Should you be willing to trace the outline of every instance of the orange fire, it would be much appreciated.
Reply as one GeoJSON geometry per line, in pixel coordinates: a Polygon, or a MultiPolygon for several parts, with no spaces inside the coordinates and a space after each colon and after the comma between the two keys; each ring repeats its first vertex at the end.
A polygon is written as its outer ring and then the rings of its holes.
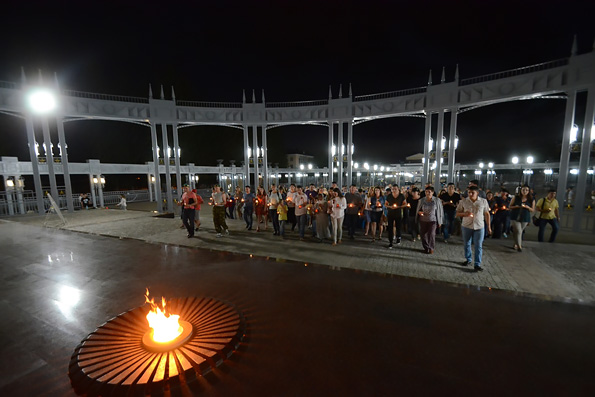
{"type": "Polygon", "coordinates": [[[152,329],[151,336],[154,341],[160,343],[167,343],[172,341],[182,334],[183,328],[179,322],[179,315],[169,313],[166,309],[166,301],[163,296],[161,307],[154,302],[154,298],[149,299],[149,291],[147,288],[145,298],[147,303],[151,304],[151,309],[146,317],[150,327],[152,329]]]}

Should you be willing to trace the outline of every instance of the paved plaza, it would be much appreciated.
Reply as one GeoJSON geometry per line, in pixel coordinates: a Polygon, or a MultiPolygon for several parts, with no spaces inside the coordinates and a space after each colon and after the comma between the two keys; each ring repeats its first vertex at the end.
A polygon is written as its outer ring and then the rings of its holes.
{"type": "Polygon", "coordinates": [[[595,371],[595,301],[594,248],[587,238],[581,244],[528,242],[522,254],[509,249],[510,241],[487,241],[485,253],[485,271],[478,274],[460,266],[462,246],[456,237],[451,244],[438,243],[435,255],[422,254],[420,244],[407,241],[392,251],[360,237],[336,247],[311,241],[300,242],[296,232],[283,242],[270,232],[246,232],[242,220],[229,221],[231,236],[216,239],[208,209],[202,213],[203,226],[194,239],[188,239],[177,218],[156,217],[148,211],[97,210],[65,214],[68,224],[61,228],[57,216],[24,216],[0,220],[0,246],[3,252],[0,300],[4,320],[0,326],[0,395],[74,395],[68,377],[68,363],[76,345],[88,334],[114,316],[143,304],[145,286],[157,297],[209,296],[233,303],[245,314],[248,328],[244,342],[229,360],[193,385],[190,394],[219,396],[240,395],[292,396],[303,395],[386,395],[424,393],[592,395],[595,390],[592,375],[595,371]]]}

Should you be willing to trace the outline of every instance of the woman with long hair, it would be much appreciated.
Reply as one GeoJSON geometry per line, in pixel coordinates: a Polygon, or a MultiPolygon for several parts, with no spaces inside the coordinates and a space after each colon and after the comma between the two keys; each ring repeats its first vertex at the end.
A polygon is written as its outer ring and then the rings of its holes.
{"type": "Polygon", "coordinates": [[[523,185],[517,195],[515,195],[511,201],[510,206],[511,211],[510,216],[514,240],[515,243],[513,248],[521,253],[522,249],[522,243],[523,231],[531,220],[531,215],[535,210],[535,201],[533,197],[530,193],[530,189],[528,185],[523,185]]]}
{"type": "Polygon", "coordinates": [[[329,201],[329,210],[331,218],[333,233],[333,241],[332,245],[334,246],[342,243],[342,227],[344,219],[345,210],[347,206],[346,200],[343,195],[339,188],[335,188],[331,193],[333,198],[329,201]]]}
{"type": "Polygon", "coordinates": [[[376,232],[377,226],[381,222],[381,218],[383,213],[383,207],[385,202],[385,198],[382,194],[380,187],[375,187],[373,196],[368,199],[367,207],[370,212],[370,224],[371,228],[372,242],[376,241],[376,232]]]}
{"type": "Polygon", "coordinates": [[[365,227],[365,231],[364,236],[367,236],[369,232],[371,221],[371,212],[369,209],[369,203],[371,199],[374,195],[374,187],[370,187],[367,193],[365,202],[364,207],[365,227]]]}
{"type": "Polygon", "coordinates": [[[319,242],[322,242],[326,238],[330,237],[328,225],[329,223],[328,204],[324,190],[320,188],[316,197],[313,208],[316,228],[316,235],[319,242]]]}
{"type": "Polygon", "coordinates": [[[260,223],[264,223],[264,230],[268,229],[267,228],[267,211],[266,207],[267,201],[267,195],[263,187],[264,186],[258,186],[257,191],[256,197],[254,201],[254,204],[257,221],[257,226],[256,231],[259,232],[260,230],[260,223]]]}

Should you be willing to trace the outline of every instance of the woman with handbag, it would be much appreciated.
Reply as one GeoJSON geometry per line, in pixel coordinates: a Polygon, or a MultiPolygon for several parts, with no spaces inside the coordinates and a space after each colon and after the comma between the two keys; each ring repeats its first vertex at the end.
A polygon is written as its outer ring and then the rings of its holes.
{"type": "Polygon", "coordinates": [[[530,189],[528,185],[523,185],[519,192],[512,200],[510,204],[511,213],[510,214],[514,241],[515,243],[513,248],[521,253],[522,249],[522,243],[523,231],[531,220],[531,215],[535,210],[535,201],[530,193],[530,189]]]}

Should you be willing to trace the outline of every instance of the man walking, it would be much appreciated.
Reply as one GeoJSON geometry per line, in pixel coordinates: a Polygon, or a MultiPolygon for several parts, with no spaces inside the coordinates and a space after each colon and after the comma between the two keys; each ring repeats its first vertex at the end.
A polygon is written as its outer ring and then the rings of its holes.
{"type": "Polygon", "coordinates": [[[194,237],[194,226],[195,208],[197,201],[196,194],[192,192],[187,184],[182,188],[184,192],[180,201],[177,205],[182,206],[182,221],[184,226],[188,232],[187,237],[190,238],[194,237]]]}
{"type": "Polygon", "coordinates": [[[473,263],[475,272],[484,270],[481,265],[482,259],[482,246],[485,234],[484,227],[487,227],[488,234],[491,234],[489,206],[486,199],[478,197],[480,189],[476,186],[469,186],[468,191],[468,197],[461,200],[458,205],[456,215],[462,218],[462,234],[464,246],[464,253],[466,260],[461,265],[468,266],[473,263]],[[475,250],[475,261],[472,262],[471,244],[473,243],[475,250]]]}
{"type": "Polygon", "coordinates": [[[345,218],[347,225],[349,238],[353,240],[354,238],[355,230],[359,217],[358,213],[360,212],[363,205],[362,197],[358,194],[356,185],[352,184],[350,187],[350,191],[345,196],[347,207],[346,211],[345,218]]]}
{"type": "Polygon", "coordinates": [[[405,196],[400,192],[398,185],[391,186],[391,193],[386,196],[385,206],[387,210],[388,232],[389,245],[388,249],[393,249],[393,242],[395,238],[395,231],[396,233],[396,244],[401,245],[402,212],[402,208],[406,206],[405,196]]]}
{"type": "Polygon", "coordinates": [[[454,234],[454,230],[456,214],[456,209],[459,202],[461,198],[459,194],[455,192],[455,188],[454,183],[449,183],[447,186],[447,192],[442,194],[439,198],[442,202],[445,217],[445,221],[443,226],[444,242],[447,243],[450,236],[454,234]]]}
{"type": "Polygon", "coordinates": [[[536,205],[536,210],[540,212],[539,221],[538,242],[544,242],[544,235],[547,224],[551,224],[552,230],[549,241],[550,243],[554,242],[559,230],[559,222],[560,218],[559,209],[559,204],[555,197],[556,197],[556,189],[550,189],[546,197],[539,200],[536,205]]]}

